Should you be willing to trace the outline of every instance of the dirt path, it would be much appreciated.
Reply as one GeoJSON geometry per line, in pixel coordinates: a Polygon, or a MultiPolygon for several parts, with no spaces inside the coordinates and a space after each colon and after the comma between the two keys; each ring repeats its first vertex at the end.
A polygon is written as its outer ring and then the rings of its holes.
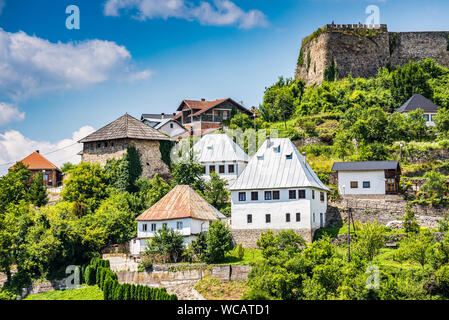
{"type": "Polygon", "coordinates": [[[187,283],[168,285],[163,285],[167,290],[168,293],[177,295],[179,300],[207,300],[193,288],[196,285],[197,281],[193,281],[187,283]]]}

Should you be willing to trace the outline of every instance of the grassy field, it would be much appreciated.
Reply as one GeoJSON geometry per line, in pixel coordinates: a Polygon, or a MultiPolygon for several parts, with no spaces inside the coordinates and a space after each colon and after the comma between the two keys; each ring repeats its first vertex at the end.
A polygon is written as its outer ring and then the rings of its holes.
{"type": "Polygon", "coordinates": [[[24,300],[103,300],[103,293],[97,286],[88,287],[79,289],[67,290],[56,290],[40,294],[31,295],[27,296],[24,300]]]}
{"type": "Polygon", "coordinates": [[[243,296],[249,289],[247,285],[243,281],[239,281],[221,282],[215,279],[211,278],[204,278],[198,282],[195,288],[201,295],[208,300],[241,300],[243,296]]]}
{"type": "Polygon", "coordinates": [[[244,257],[241,259],[238,258],[237,251],[237,247],[232,250],[226,253],[225,260],[222,264],[223,265],[251,265],[257,261],[258,260],[262,258],[262,255],[260,250],[256,249],[244,249],[244,257]]]}

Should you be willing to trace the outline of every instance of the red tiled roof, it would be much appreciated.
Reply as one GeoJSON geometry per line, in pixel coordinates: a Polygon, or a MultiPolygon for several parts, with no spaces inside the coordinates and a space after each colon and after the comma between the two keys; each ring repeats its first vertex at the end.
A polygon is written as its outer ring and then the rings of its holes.
{"type": "MultiPolygon", "coordinates": [[[[20,161],[21,162],[31,170],[32,170],[55,169],[60,170],[60,169],[44,157],[39,153],[37,152],[33,152],[33,153],[20,161]]],[[[8,169],[11,170],[15,167],[15,165],[11,167],[8,169]]]]}
{"type": "Polygon", "coordinates": [[[201,114],[213,108],[226,101],[229,101],[236,105],[238,108],[244,111],[249,115],[252,115],[252,113],[244,107],[236,102],[230,98],[224,98],[226,99],[222,99],[213,101],[204,101],[188,100],[184,100],[181,104],[177,110],[178,111],[182,111],[183,106],[184,104],[186,105],[193,110],[197,110],[195,114],[191,116],[196,116],[201,114]]]}
{"type": "Polygon", "coordinates": [[[217,220],[224,216],[205,200],[195,191],[190,186],[184,185],[178,185],[173,189],[163,198],[149,209],[140,215],[136,220],[139,221],[154,221],[169,220],[187,218],[192,218],[200,220],[217,220]]]}

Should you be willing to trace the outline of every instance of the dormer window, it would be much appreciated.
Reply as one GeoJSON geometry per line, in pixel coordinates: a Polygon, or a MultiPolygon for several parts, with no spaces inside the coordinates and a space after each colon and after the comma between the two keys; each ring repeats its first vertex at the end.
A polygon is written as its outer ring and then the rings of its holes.
{"type": "Polygon", "coordinates": [[[286,159],[289,160],[290,160],[294,157],[292,156],[293,154],[292,153],[288,155],[286,155],[286,159]]]}

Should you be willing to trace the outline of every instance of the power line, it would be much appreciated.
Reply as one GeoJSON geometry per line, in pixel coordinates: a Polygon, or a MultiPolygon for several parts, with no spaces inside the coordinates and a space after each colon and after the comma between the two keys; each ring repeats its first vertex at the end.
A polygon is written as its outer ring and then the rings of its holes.
{"type": "MultiPolygon", "coordinates": [[[[56,153],[57,152],[67,149],[78,144],[78,142],[76,142],[68,146],[55,150],[51,151],[52,152],[48,152],[46,153],[41,155],[45,156],[56,153]]],[[[17,162],[10,162],[8,163],[0,164],[0,168],[1,167],[5,166],[14,164],[17,162]]]]}

